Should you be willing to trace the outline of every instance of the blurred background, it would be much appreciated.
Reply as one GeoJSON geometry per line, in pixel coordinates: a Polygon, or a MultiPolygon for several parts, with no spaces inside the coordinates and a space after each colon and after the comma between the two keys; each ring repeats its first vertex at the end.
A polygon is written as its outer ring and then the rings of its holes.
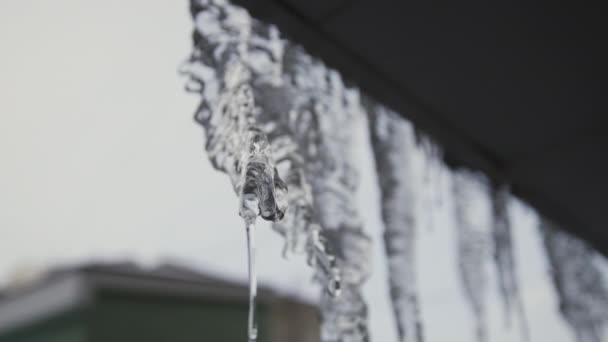
{"type": "MultiPolygon", "coordinates": [[[[85,301],[69,284],[87,284],[92,292],[111,290],[115,306],[107,306],[106,321],[116,312],[127,312],[118,325],[106,329],[128,331],[124,324],[146,311],[146,300],[160,304],[157,317],[141,324],[170,330],[174,340],[191,341],[185,327],[161,323],[180,310],[193,310],[193,320],[209,331],[218,327],[245,335],[246,319],[243,292],[247,274],[245,235],[233,192],[227,177],[213,170],[205,155],[203,130],[191,119],[199,99],[184,92],[184,80],[178,76],[177,68],[190,52],[192,24],[186,1],[136,0],[81,1],[3,0],[0,6],[0,293],[34,295],[24,307],[31,308],[54,297],[54,286],[67,289],[69,300],[85,301]],[[215,307],[203,300],[197,309],[186,308],[192,301],[169,302],[171,298],[216,298],[215,307]],[[238,302],[237,309],[215,322],[202,312],[217,312],[238,302]],[[188,282],[206,284],[196,291],[181,288],[188,282]],[[149,293],[148,297],[129,300],[134,293],[149,293]],[[110,274],[118,283],[102,280],[110,274]],[[234,287],[234,292],[216,289],[234,287]]],[[[466,306],[457,272],[449,208],[444,207],[431,228],[420,232],[418,250],[419,286],[427,341],[473,341],[473,317],[466,306]]],[[[557,305],[536,226],[539,218],[520,202],[513,208],[515,243],[532,341],[571,341],[571,336],[557,310],[557,305]]],[[[362,178],[359,200],[367,232],[374,238],[373,274],[363,290],[369,302],[372,339],[385,342],[397,341],[389,298],[377,189],[364,121],[358,127],[358,157],[362,178]]],[[[303,311],[302,317],[316,317],[309,307],[316,304],[320,289],[311,281],[312,275],[301,256],[286,261],[281,257],[282,239],[265,224],[258,231],[258,271],[268,313],[280,303],[287,314],[303,311]]],[[[507,326],[492,273],[488,287],[488,322],[491,341],[512,341],[520,336],[517,329],[507,326]]],[[[30,316],[15,315],[0,312],[0,336],[30,316]]],[[[267,314],[267,321],[279,326],[277,315],[267,314]]],[[[73,336],[55,341],[81,341],[73,336]]],[[[104,340],[120,341],[117,336],[104,340]]],[[[30,341],[22,336],[14,340],[30,341]]]]}

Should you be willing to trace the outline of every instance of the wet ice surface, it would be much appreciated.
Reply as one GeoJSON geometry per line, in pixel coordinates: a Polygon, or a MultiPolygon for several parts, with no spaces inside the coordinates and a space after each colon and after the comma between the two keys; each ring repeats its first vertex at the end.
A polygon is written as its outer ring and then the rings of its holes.
{"type": "Polygon", "coordinates": [[[239,73],[244,73],[240,65],[236,64],[227,71],[237,74],[227,76],[235,78],[226,82],[225,93],[220,96],[217,112],[211,115],[208,130],[207,152],[216,167],[231,175],[234,188],[239,197],[239,214],[245,222],[247,238],[249,285],[250,298],[249,303],[248,334],[249,341],[255,341],[257,337],[257,327],[255,315],[255,304],[257,289],[257,283],[255,267],[255,222],[258,215],[267,220],[275,221],[282,219],[287,208],[286,198],[286,184],[280,179],[272,158],[269,144],[263,132],[256,127],[251,116],[254,104],[252,91],[248,86],[242,83],[239,73]]]}
{"type": "Polygon", "coordinates": [[[257,340],[258,332],[257,328],[256,311],[257,283],[257,275],[255,265],[255,223],[251,223],[246,226],[247,242],[248,271],[249,283],[249,301],[248,324],[248,338],[249,342],[253,342],[257,340]]]}
{"type": "Polygon", "coordinates": [[[207,139],[206,150],[214,166],[229,175],[240,198],[240,213],[248,227],[253,227],[257,216],[276,222],[273,228],[285,237],[284,254],[307,252],[308,263],[315,269],[315,277],[322,285],[322,336],[325,341],[344,340],[367,341],[366,306],[360,294],[360,285],[367,276],[367,267],[369,240],[362,231],[353,197],[357,184],[356,173],[348,156],[350,133],[347,126],[358,104],[355,92],[346,90],[338,74],[303,53],[296,46],[288,46],[279,38],[275,29],[255,22],[241,9],[221,1],[213,2],[195,1],[192,8],[197,27],[194,52],[182,70],[192,78],[187,88],[204,96],[195,118],[205,128],[207,139]],[[283,54],[288,55],[287,72],[281,74],[283,54]],[[286,182],[275,168],[275,162],[286,182]],[[340,124],[345,130],[336,131],[340,124]]]}
{"type": "MultiPolygon", "coordinates": [[[[213,166],[227,174],[239,199],[239,213],[245,222],[248,241],[250,292],[249,340],[256,340],[255,311],[256,280],[255,263],[255,224],[258,216],[273,222],[273,229],[284,238],[283,256],[304,253],[321,288],[321,340],[326,341],[367,341],[371,339],[368,324],[368,307],[362,295],[362,286],[371,273],[371,241],[364,229],[355,195],[359,186],[359,170],[353,159],[353,122],[367,114],[380,191],[390,295],[400,341],[423,341],[427,333],[423,328],[424,310],[419,298],[416,242],[421,231],[431,232],[437,228],[434,215],[446,202],[453,211],[455,255],[464,295],[475,321],[474,334],[479,342],[489,341],[488,304],[490,260],[494,260],[499,291],[504,303],[506,324],[515,314],[522,341],[527,339],[527,322],[517,272],[508,204],[512,201],[505,187],[493,193],[482,176],[465,170],[451,171],[443,164],[440,149],[428,139],[416,133],[411,125],[396,114],[370,100],[363,104],[358,90],[347,87],[339,74],[308,54],[301,48],[281,38],[277,29],[251,18],[245,10],[223,1],[193,0],[191,8],[196,27],[193,54],[181,70],[191,77],[186,89],[203,96],[195,117],[206,131],[206,149],[213,166]],[[443,174],[451,175],[450,187],[442,185],[443,174]]],[[[558,291],[565,316],[581,341],[600,341],[605,317],[588,300],[566,294],[560,284],[558,291]]],[[[564,266],[554,278],[572,287],[586,287],[564,266]]],[[[545,243],[553,268],[560,269],[555,260],[555,246],[551,243],[545,243]]],[[[585,268],[583,277],[595,277],[593,268],[585,268]]]]}

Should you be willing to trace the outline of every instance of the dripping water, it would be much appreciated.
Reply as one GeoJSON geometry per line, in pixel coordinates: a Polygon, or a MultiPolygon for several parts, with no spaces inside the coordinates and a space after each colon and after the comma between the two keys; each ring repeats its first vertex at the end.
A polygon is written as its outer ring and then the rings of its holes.
{"type": "Polygon", "coordinates": [[[258,333],[257,329],[256,310],[257,284],[256,268],[255,257],[256,253],[255,242],[255,224],[247,224],[246,230],[247,238],[248,275],[249,281],[249,300],[248,323],[248,342],[256,342],[258,333]]]}
{"type": "Polygon", "coordinates": [[[483,215],[479,215],[480,206],[488,202],[485,184],[481,175],[465,170],[459,170],[452,175],[455,213],[455,224],[457,236],[457,257],[460,276],[465,296],[473,313],[475,321],[475,334],[478,342],[486,342],[488,335],[486,321],[486,282],[485,261],[488,256],[489,222],[485,221],[483,215]]]}

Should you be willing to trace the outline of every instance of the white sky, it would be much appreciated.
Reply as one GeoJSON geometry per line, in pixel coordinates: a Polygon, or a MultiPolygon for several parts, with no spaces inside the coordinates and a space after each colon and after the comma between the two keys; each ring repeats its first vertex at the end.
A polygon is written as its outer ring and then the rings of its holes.
{"type": "MultiPolygon", "coordinates": [[[[228,179],[211,168],[203,151],[203,131],[191,119],[199,99],[185,93],[176,69],[189,52],[191,25],[187,1],[119,0],[90,1],[80,0],[1,0],[0,11],[0,284],[19,270],[92,260],[121,260],[129,258],[148,266],[163,260],[179,260],[190,265],[241,280],[246,278],[245,236],[228,179]]],[[[473,324],[457,276],[453,231],[448,214],[440,213],[434,229],[420,232],[418,260],[422,310],[427,341],[473,341],[473,324]]],[[[515,236],[532,341],[569,341],[572,337],[556,313],[557,307],[535,228],[536,218],[521,206],[517,207],[515,236]]],[[[373,340],[385,342],[395,341],[392,314],[390,310],[373,167],[365,140],[365,127],[359,127],[362,186],[359,198],[369,234],[375,238],[374,274],[364,289],[369,300],[373,340]]],[[[311,275],[302,258],[286,261],[280,259],[281,239],[266,226],[261,226],[258,235],[260,280],[284,292],[314,300],[318,289],[309,282],[311,275]]],[[[518,341],[517,329],[506,330],[494,276],[492,272],[488,286],[490,341],[518,341]]]]}

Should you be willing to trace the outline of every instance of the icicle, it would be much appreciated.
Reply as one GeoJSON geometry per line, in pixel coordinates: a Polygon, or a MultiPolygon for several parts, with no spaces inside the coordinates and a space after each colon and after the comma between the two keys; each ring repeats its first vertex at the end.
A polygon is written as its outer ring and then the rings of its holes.
{"type": "MultiPolygon", "coordinates": [[[[304,178],[300,155],[294,149],[284,149],[282,155],[279,151],[274,155],[285,156],[279,158],[279,165],[287,168],[286,179],[289,189],[287,196],[289,207],[284,220],[273,224],[273,228],[285,238],[284,256],[294,253],[307,252],[308,264],[315,270],[314,276],[328,293],[332,297],[340,295],[341,277],[336,258],[319,224],[313,221],[312,197],[310,187],[304,178]]],[[[277,146],[282,147],[280,141],[285,139],[284,135],[281,139],[277,139],[277,146]]]]}
{"type": "Polygon", "coordinates": [[[501,293],[505,310],[506,323],[510,326],[510,320],[513,309],[519,320],[519,325],[523,341],[528,341],[528,330],[524,307],[519,291],[519,285],[512,241],[511,223],[508,208],[510,197],[508,189],[505,185],[495,189],[492,197],[494,218],[493,231],[494,260],[498,278],[499,291],[501,293]]]}
{"type": "MultiPolygon", "coordinates": [[[[421,149],[423,153],[422,157],[423,163],[423,182],[425,189],[419,192],[418,197],[422,197],[421,202],[428,208],[440,208],[443,204],[444,189],[442,179],[443,174],[446,169],[444,164],[443,151],[429,136],[415,130],[416,139],[418,143],[418,149],[421,149]]],[[[433,209],[425,218],[428,229],[432,230],[434,225],[435,217],[433,209]]],[[[421,222],[420,227],[423,227],[421,222]]]]}
{"type": "Polygon", "coordinates": [[[206,149],[213,166],[229,175],[235,191],[239,196],[240,203],[239,214],[245,221],[247,237],[249,288],[250,293],[248,323],[248,341],[257,341],[257,329],[255,313],[257,286],[255,267],[255,222],[258,215],[267,220],[276,221],[282,219],[287,208],[286,186],[279,176],[271,154],[271,148],[264,133],[257,125],[254,115],[255,107],[253,93],[250,86],[251,74],[244,62],[247,48],[246,44],[250,34],[248,28],[249,17],[245,12],[234,7],[219,8],[206,3],[193,3],[193,8],[202,11],[195,16],[197,20],[205,19],[205,24],[200,26],[198,33],[207,37],[208,52],[196,49],[183,71],[192,77],[187,88],[202,93],[203,101],[196,114],[197,121],[203,125],[207,133],[206,149]],[[209,57],[204,52],[216,57],[210,65],[199,61],[209,57]]]}
{"type": "Polygon", "coordinates": [[[396,114],[381,106],[371,106],[368,111],[370,123],[371,142],[375,158],[381,195],[382,216],[385,228],[384,239],[388,263],[388,270],[391,299],[396,320],[400,341],[414,342],[420,342],[424,340],[418,300],[418,292],[416,284],[415,249],[416,229],[419,225],[418,220],[417,204],[420,198],[417,187],[421,180],[414,168],[414,160],[417,144],[412,126],[396,114]]]}
{"type": "Polygon", "coordinates": [[[455,224],[457,233],[458,253],[458,262],[461,279],[466,296],[474,314],[476,327],[476,337],[478,342],[483,342],[487,340],[485,316],[486,307],[485,303],[486,279],[484,260],[489,256],[487,249],[488,229],[485,225],[490,223],[483,220],[483,213],[479,211],[478,205],[488,199],[481,195],[485,190],[485,186],[481,183],[480,176],[464,170],[456,170],[453,175],[453,183],[455,214],[455,224]]]}
{"type": "Polygon", "coordinates": [[[228,91],[220,96],[218,108],[219,112],[211,115],[210,124],[207,128],[208,135],[207,148],[209,155],[217,168],[226,171],[231,177],[236,192],[240,194],[240,208],[239,213],[246,223],[248,259],[249,289],[248,340],[252,342],[257,341],[257,327],[255,315],[255,309],[257,289],[257,282],[255,268],[255,222],[258,215],[268,220],[280,220],[283,216],[287,207],[285,196],[287,190],[285,185],[279,177],[270,153],[270,147],[264,134],[252,124],[250,115],[253,108],[253,96],[250,88],[246,85],[237,86],[231,82],[226,82],[228,91]],[[231,85],[235,85],[235,91],[230,91],[231,85]]]}
{"type": "Polygon", "coordinates": [[[370,273],[370,254],[371,242],[363,231],[355,200],[358,183],[358,175],[352,159],[353,131],[350,127],[359,114],[362,118],[362,108],[357,92],[346,88],[338,73],[327,68],[320,62],[313,59],[296,46],[288,45],[284,58],[286,78],[285,82],[290,103],[289,116],[283,116],[283,121],[299,148],[300,154],[304,160],[302,167],[309,182],[313,200],[313,220],[320,224],[329,244],[334,247],[338,258],[335,262],[341,271],[341,295],[335,298],[324,292],[321,297],[321,311],[322,321],[321,334],[322,341],[369,341],[369,334],[367,324],[367,306],[361,294],[361,286],[370,273]]]}
{"type": "Polygon", "coordinates": [[[248,338],[249,342],[255,342],[257,339],[257,330],[256,309],[257,285],[257,279],[255,261],[255,224],[250,224],[246,226],[247,235],[248,265],[249,287],[249,300],[248,323],[248,338]]]}
{"type": "MultiPolygon", "coordinates": [[[[305,53],[302,49],[283,40],[275,27],[253,20],[245,10],[224,0],[191,0],[191,9],[195,25],[193,52],[182,71],[191,77],[185,89],[203,95],[195,118],[206,130],[206,149],[213,166],[228,175],[239,198],[239,213],[245,221],[248,240],[250,287],[250,313],[248,325],[248,339],[257,339],[255,320],[255,222],[258,216],[273,222],[273,228],[285,238],[284,254],[305,253],[317,279],[324,289],[321,295],[322,341],[368,341],[367,308],[360,289],[370,272],[370,242],[363,230],[354,200],[359,178],[350,153],[353,129],[349,126],[363,111],[357,91],[346,88],[339,75],[305,53]]],[[[420,225],[412,205],[397,206],[421,200],[408,181],[408,154],[387,153],[411,143],[407,134],[380,135],[380,122],[374,122],[377,168],[384,170],[380,179],[384,204],[383,217],[386,227],[386,247],[390,262],[392,293],[401,339],[405,341],[422,341],[422,329],[418,309],[414,263],[415,226],[420,225]]],[[[585,262],[594,254],[581,242],[563,243],[567,239],[544,227],[546,247],[564,315],[575,331],[580,342],[599,342],[607,317],[606,288],[596,267],[585,262]]],[[[477,196],[485,191],[479,180],[469,173],[456,172],[454,186],[459,267],[465,293],[475,315],[478,341],[486,341],[484,260],[489,255],[487,249],[490,223],[480,221],[472,208],[477,196]]],[[[523,307],[519,298],[505,198],[495,200],[496,223],[494,227],[495,259],[506,307],[517,309],[524,325],[523,307]]],[[[426,139],[421,144],[431,164],[426,168],[440,172],[439,150],[426,139]]],[[[403,125],[397,123],[389,132],[408,131],[403,125]]],[[[422,183],[434,184],[431,171],[422,183]]]]}
{"type": "MultiPolygon", "coordinates": [[[[275,28],[255,21],[242,9],[220,0],[213,1],[193,0],[191,8],[197,27],[194,36],[195,47],[190,59],[181,70],[192,78],[186,89],[202,94],[203,100],[194,118],[205,127],[207,135],[206,149],[214,166],[230,175],[236,192],[241,195],[241,215],[251,228],[258,214],[264,218],[275,221],[286,215],[285,222],[275,222],[274,228],[286,238],[285,253],[307,251],[309,264],[315,269],[314,276],[323,286],[323,303],[343,303],[337,296],[341,293],[359,292],[359,288],[353,280],[354,269],[367,264],[367,253],[359,259],[366,262],[353,261],[349,263],[349,256],[366,247],[348,248],[342,252],[340,261],[334,255],[325,231],[319,223],[319,216],[313,213],[318,208],[313,201],[313,192],[316,167],[334,169],[334,165],[324,164],[320,166],[308,154],[317,147],[308,143],[309,136],[319,134],[319,127],[310,127],[309,113],[299,100],[314,102],[318,92],[300,97],[294,96],[303,90],[291,84],[292,76],[282,73],[282,57],[284,45],[275,28]],[[287,185],[283,183],[270,155],[275,154],[277,165],[287,181],[287,185]],[[346,281],[348,285],[344,290],[342,273],[347,274],[346,281]],[[292,207],[286,213],[287,204],[292,207]]],[[[354,314],[343,305],[336,316],[351,318],[354,314]]],[[[334,318],[324,320],[323,327],[337,326],[334,318]]],[[[356,314],[358,326],[365,326],[364,314],[356,314]]],[[[347,336],[340,331],[340,340],[347,340],[347,336]]],[[[347,330],[352,328],[342,325],[335,329],[347,330]]],[[[348,238],[336,237],[337,242],[348,238]]]]}
{"type": "MultiPolygon", "coordinates": [[[[278,175],[270,154],[270,147],[265,136],[260,131],[249,127],[249,131],[245,134],[247,146],[249,146],[249,153],[242,153],[241,162],[237,164],[237,171],[242,164],[241,179],[237,186],[241,191],[240,199],[241,205],[239,214],[244,219],[246,224],[248,260],[249,292],[248,335],[249,342],[255,342],[257,338],[257,325],[255,315],[257,288],[257,280],[255,266],[255,222],[258,214],[268,220],[279,220],[283,217],[287,204],[285,199],[287,188],[278,175]]],[[[244,104],[252,102],[250,91],[243,95],[244,104]]],[[[230,103],[238,105],[238,97],[230,103]]]]}
{"type": "Polygon", "coordinates": [[[606,263],[605,259],[584,242],[562,231],[550,222],[545,220],[541,224],[541,231],[554,285],[559,299],[559,307],[562,315],[570,326],[578,342],[599,342],[604,341],[606,324],[608,323],[608,285],[601,271],[599,263],[606,263]]]}

